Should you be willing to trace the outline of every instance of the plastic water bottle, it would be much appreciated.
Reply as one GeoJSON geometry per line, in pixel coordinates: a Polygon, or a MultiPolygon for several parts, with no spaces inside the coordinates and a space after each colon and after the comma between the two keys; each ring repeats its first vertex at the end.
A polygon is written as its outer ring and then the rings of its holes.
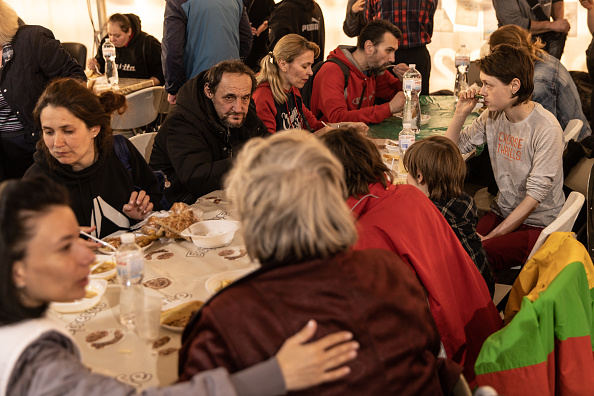
{"type": "Polygon", "coordinates": [[[116,54],[116,49],[115,45],[111,42],[108,36],[105,41],[102,45],[102,50],[103,56],[105,60],[105,75],[109,84],[113,85],[117,85],[119,82],[117,66],[115,62],[116,54]]]}
{"type": "Polygon", "coordinates": [[[121,285],[120,304],[120,318],[121,324],[129,330],[133,330],[135,326],[135,304],[138,298],[143,297],[143,289],[142,282],[144,275],[144,258],[142,250],[135,242],[135,234],[127,233],[120,236],[122,243],[116,253],[117,272],[119,281],[121,285]]]}
{"type": "Polygon", "coordinates": [[[403,177],[407,173],[404,167],[404,163],[403,159],[406,151],[416,140],[415,135],[409,123],[403,123],[403,128],[399,134],[399,138],[400,158],[398,171],[399,177],[403,177]]]}
{"type": "Polygon", "coordinates": [[[416,64],[410,64],[408,69],[403,76],[403,84],[405,96],[405,102],[403,110],[403,125],[408,123],[414,134],[419,132],[421,124],[421,114],[419,98],[422,84],[422,77],[419,71],[415,69],[416,64]]]}
{"type": "Polygon", "coordinates": [[[454,91],[455,101],[458,102],[458,95],[460,91],[468,90],[468,69],[470,65],[470,54],[463,43],[455,55],[456,78],[455,80],[454,91]]]}

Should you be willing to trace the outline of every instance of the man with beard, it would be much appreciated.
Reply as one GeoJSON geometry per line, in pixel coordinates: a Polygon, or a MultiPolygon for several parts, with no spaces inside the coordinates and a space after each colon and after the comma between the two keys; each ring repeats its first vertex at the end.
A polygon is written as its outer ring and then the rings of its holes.
{"type": "Polygon", "coordinates": [[[258,118],[251,98],[256,86],[255,76],[249,67],[239,61],[232,60],[221,62],[210,69],[201,73],[184,84],[179,91],[177,103],[172,109],[156,136],[149,165],[155,170],[162,170],[166,175],[170,185],[163,193],[169,202],[185,202],[191,204],[199,197],[212,191],[222,188],[222,179],[230,167],[232,159],[243,144],[253,137],[269,135],[262,121],[258,118]]]}
{"type": "Polygon", "coordinates": [[[401,81],[385,70],[394,62],[394,54],[398,47],[398,40],[402,38],[402,34],[400,30],[388,21],[381,20],[371,22],[365,26],[358,37],[357,46],[340,46],[329,54],[328,59],[335,58],[346,65],[349,69],[349,76],[348,83],[345,88],[344,74],[338,64],[326,61],[316,74],[313,84],[311,103],[311,110],[320,120],[334,122],[354,121],[369,123],[379,123],[402,109],[405,101],[401,81]],[[376,97],[381,99],[387,103],[375,105],[376,97]]]}

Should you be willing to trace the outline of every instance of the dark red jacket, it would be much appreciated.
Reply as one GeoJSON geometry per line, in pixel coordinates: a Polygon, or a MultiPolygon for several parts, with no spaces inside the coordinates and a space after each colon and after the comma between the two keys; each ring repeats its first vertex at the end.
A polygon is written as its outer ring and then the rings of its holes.
{"type": "Polygon", "coordinates": [[[370,195],[358,200],[352,197],[348,199],[347,203],[358,220],[357,224],[360,237],[354,249],[380,248],[389,250],[398,254],[415,272],[425,289],[432,314],[440,334],[447,356],[455,362],[464,366],[464,375],[469,382],[474,380],[474,364],[484,340],[502,327],[502,321],[492,301],[486,284],[482,276],[445,219],[431,201],[417,187],[405,185],[390,185],[386,190],[380,183],[370,185],[370,195]]]}
{"type": "Polygon", "coordinates": [[[262,269],[225,289],[208,302],[185,330],[180,353],[180,380],[187,380],[197,372],[218,367],[226,367],[232,373],[265,360],[276,354],[285,340],[297,332],[311,319],[317,320],[319,325],[315,339],[340,330],[350,330],[361,346],[357,358],[349,364],[352,372],[343,379],[291,394],[306,395],[442,395],[442,384],[447,394],[459,376],[462,368],[448,360],[438,359],[439,337],[429,311],[423,290],[412,271],[393,253],[379,250],[344,252],[330,259],[296,263],[262,269]]]}
{"type": "Polygon", "coordinates": [[[375,106],[375,97],[381,98],[387,101],[391,100],[397,92],[402,90],[402,83],[390,73],[386,72],[379,76],[366,76],[352,61],[351,51],[354,47],[340,46],[329,54],[328,59],[336,57],[349,67],[350,73],[345,97],[344,75],[339,66],[332,62],[325,63],[316,74],[313,85],[311,101],[311,111],[320,121],[343,122],[349,121],[371,123],[379,123],[392,115],[388,103],[375,106]]]}

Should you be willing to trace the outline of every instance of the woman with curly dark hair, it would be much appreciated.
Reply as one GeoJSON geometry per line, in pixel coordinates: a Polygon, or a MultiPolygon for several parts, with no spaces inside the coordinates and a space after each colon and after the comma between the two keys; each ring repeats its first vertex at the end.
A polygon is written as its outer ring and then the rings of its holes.
{"type": "Polygon", "coordinates": [[[127,229],[133,224],[146,217],[153,208],[160,209],[161,192],[158,181],[143,157],[127,139],[120,137],[120,146],[127,155],[126,161],[121,159],[122,154],[117,154],[110,124],[112,112],[124,110],[126,101],[123,95],[108,91],[97,96],[79,81],[71,79],[58,79],[49,84],[41,96],[34,111],[34,117],[42,131],[42,139],[38,142],[33,164],[24,177],[40,174],[48,175],[57,182],[66,186],[70,194],[71,205],[81,226],[97,226],[96,235],[103,237],[121,229],[127,229]]]}

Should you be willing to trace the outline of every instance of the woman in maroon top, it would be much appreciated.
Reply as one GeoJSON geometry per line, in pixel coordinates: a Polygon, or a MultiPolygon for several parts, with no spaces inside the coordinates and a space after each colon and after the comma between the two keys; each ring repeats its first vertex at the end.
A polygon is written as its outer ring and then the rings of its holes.
{"type": "Polygon", "coordinates": [[[345,186],[342,165],[318,139],[301,131],[287,131],[265,138],[252,138],[241,150],[227,179],[226,188],[240,216],[245,247],[250,257],[260,262],[261,268],[224,289],[206,303],[187,326],[183,336],[179,367],[181,381],[212,367],[225,367],[232,373],[270,358],[286,338],[311,318],[318,322],[320,335],[343,329],[350,331],[360,346],[357,360],[349,364],[350,375],[338,381],[291,394],[296,395],[451,395],[456,383],[463,388],[462,368],[450,360],[438,357],[440,346],[439,334],[431,316],[424,291],[416,276],[399,256],[386,250],[350,250],[358,237],[354,221],[344,201],[345,186]]]}
{"type": "Polygon", "coordinates": [[[258,115],[272,134],[278,131],[290,129],[303,129],[321,135],[328,131],[331,127],[348,126],[354,127],[361,132],[367,131],[368,127],[363,123],[341,123],[326,125],[322,122],[317,120],[313,113],[303,105],[301,95],[299,91],[313,74],[311,67],[319,52],[319,46],[296,34],[288,34],[278,41],[273,51],[264,57],[260,64],[261,69],[257,78],[258,86],[253,95],[258,115]]]}

